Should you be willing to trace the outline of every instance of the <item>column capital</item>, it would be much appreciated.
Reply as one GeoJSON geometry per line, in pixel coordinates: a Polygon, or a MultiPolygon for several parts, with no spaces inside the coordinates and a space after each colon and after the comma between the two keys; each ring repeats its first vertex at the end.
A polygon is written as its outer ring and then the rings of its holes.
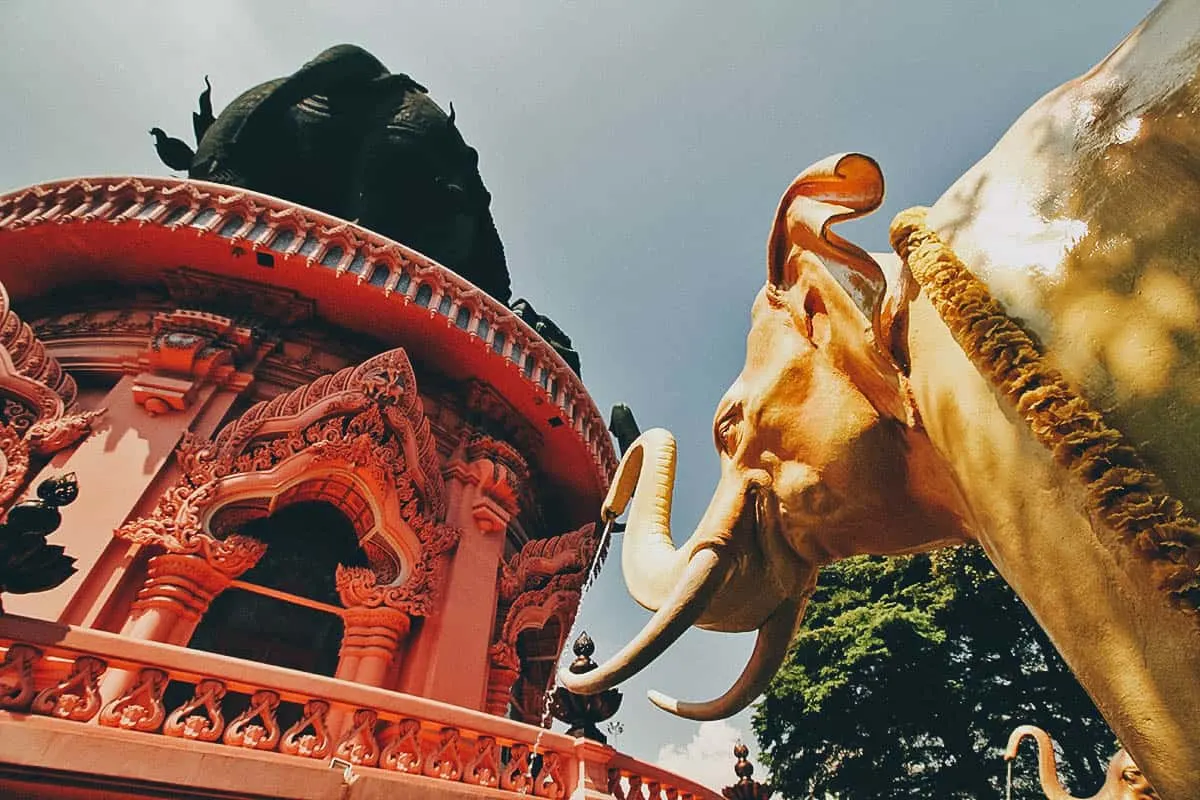
{"type": "Polygon", "coordinates": [[[348,609],[377,610],[390,610],[420,616],[420,605],[417,598],[413,597],[408,586],[409,580],[400,585],[379,585],[377,575],[368,567],[347,567],[339,564],[336,569],[335,578],[335,586],[342,604],[348,609]]]}
{"type": "MultiPolygon", "coordinates": [[[[237,534],[218,539],[200,528],[198,509],[192,498],[181,493],[186,502],[179,518],[156,516],[145,517],[126,523],[114,531],[114,537],[136,544],[160,547],[171,554],[194,555],[231,578],[236,578],[255,565],[266,551],[266,544],[254,538],[237,534]]],[[[184,493],[191,487],[183,486],[184,493]]]]}
{"type": "Polygon", "coordinates": [[[511,511],[486,496],[480,496],[476,500],[471,510],[473,519],[478,530],[484,533],[498,532],[503,533],[507,528],[512,516],[511,511]]]}
{"type": "MultiPolygon", "coordinates": [[[[336,585],[339,596],[346,610],[343,614],[344,633],[340,653],[341,659],[374,659],[385,664],[391,660],[410,630],[412,602],[406,596],[401,587],[378,586],[374,572],[364,567],[346,567],[339,565],[336,572],[336,585]]],[[[369,682],[373,683],[381,676],[375,675],[369,682]]]]}
{"type": "Polygon", "coordinates": [[[249,537],[235,536],[223,541],[231,543],[224,549],[231,557],[214,562],[200,554],[169,552],[153,556],[148,562],[148,576],[133,605],[134,612],[150,608],[161,608],[187,620],[198,620],[207,610],[214,597],[226,589],[234,579],[254,565],[265,551],[265,545],[249,537]]]}
{"type": "Polygon", "coordinates": [[[529,488],[530,471],[522,456],[506,443],[482,435],[470,435],[461,441],[443,471],[445,478],[458,484],[458,497],[468,501],[472,510],[478,505],[478,499],[485,499],[498,509],[504,511],[510,519],[520,513],[523,496],[529,488]]]}

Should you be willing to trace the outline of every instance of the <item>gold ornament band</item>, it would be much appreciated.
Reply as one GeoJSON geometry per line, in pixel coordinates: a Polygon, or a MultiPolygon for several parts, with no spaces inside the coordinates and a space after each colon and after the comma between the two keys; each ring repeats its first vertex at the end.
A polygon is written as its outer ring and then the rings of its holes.
{"type": "Polygon", "coordinates": [[[900,212],[891,225],[891,244],[973,364],[1010,400],[1039,442],[1049,449],[1057,462],[1083,481],[1090,509],[1100,520],[1123,537],[1137,555],[1153,563],[1156,575],[1172,602],[1193,612],[1200,612],[1200,523],[1186,513],[1182,502],[1167,493],[1164,483],[1143,463],[1135,448],[1075,391],[1060,372],[1049,365],[1030,335],[1008,316],[1003,307],[927,224],[925,207],[900,212]]]}

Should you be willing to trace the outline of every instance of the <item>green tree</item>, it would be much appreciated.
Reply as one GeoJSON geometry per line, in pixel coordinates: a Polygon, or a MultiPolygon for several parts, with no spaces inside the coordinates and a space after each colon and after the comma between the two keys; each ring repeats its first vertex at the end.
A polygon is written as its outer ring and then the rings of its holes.
{"type": "MultiPolygon", "coordinates": [[[[1062,746],[1060,772],[1074,793],[1089,796],[1102,784],[1105,766],[1117,746],[1112,733],[1034,619],[977,547],[960,547],[926,554],[889,558],[860,556],[825,569],[789,657],[755,710],[754,725],[774,785],[785,797],[857,800],[892,798],[1003,798],[1006,769],[1001,754],[1012,729],[1023,722],[1043,726],[1062,746]]],[[[1014,770],[1014,798],[1039,798],[1033,743],[1025,742],[1014,770]]]]}

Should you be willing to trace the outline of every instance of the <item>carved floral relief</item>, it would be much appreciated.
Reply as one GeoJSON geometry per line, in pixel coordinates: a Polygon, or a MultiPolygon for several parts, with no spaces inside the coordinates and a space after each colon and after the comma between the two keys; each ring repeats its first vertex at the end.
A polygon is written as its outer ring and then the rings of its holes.
{"type": "MultiPolygon", "coordinates": [[[[445,489],[434,441],[418,393],[412,368],[403,349],[394,349],[256,405],[225,426],[212,441],[186,435],[176,451],[182,477],[163,493],[153,514],[124,524],[115,535],[127,541],[160,547],[171,553],[196,554],[234,578],[262,555],[251,538],[214,532],[209,524],[236,481],[245,492],[246,479],[274,475],[303,456],[303,472],[328,478],[328,469],[350,471],[375,495],[393,497],[400,518],[415,535],[418,544],[404,572],[378,535],[367,540],[377,553],[371,564],[380,564],[380,572],[352,568],[339,571],[339,591],[379,595],[381,603],[400,603],[409,615],[425,615],[443,575],[446,560],[441,557],[456,546],[460,531],[441,522],[446,512],[445,489]]],[[[264,490],[273,496],[280,491],[267,479],[264,490]]],[[[222,515],[223,524],[238,516],[222,515]]]]}

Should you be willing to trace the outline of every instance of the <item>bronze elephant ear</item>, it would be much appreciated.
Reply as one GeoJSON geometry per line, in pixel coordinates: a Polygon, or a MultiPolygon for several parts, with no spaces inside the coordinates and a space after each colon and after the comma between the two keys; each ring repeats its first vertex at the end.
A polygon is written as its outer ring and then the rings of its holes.
{"type": "Polygon", "coordinates": [[[878,325],[886,284],[882,270],[866,251],[829,230],[833,224],[869,214],[881,205],[884,195],[884,179],[878,163],[867,155],[850,153],[830,156],[810,166],[795,178],[782,197],[775,216],[767,248],[768,284],[786,290],[796,281],[795,265],[792,259],[795,253],[809,252],[820,258],[830,273],[847,292],[866,317],[878,325]]]}

